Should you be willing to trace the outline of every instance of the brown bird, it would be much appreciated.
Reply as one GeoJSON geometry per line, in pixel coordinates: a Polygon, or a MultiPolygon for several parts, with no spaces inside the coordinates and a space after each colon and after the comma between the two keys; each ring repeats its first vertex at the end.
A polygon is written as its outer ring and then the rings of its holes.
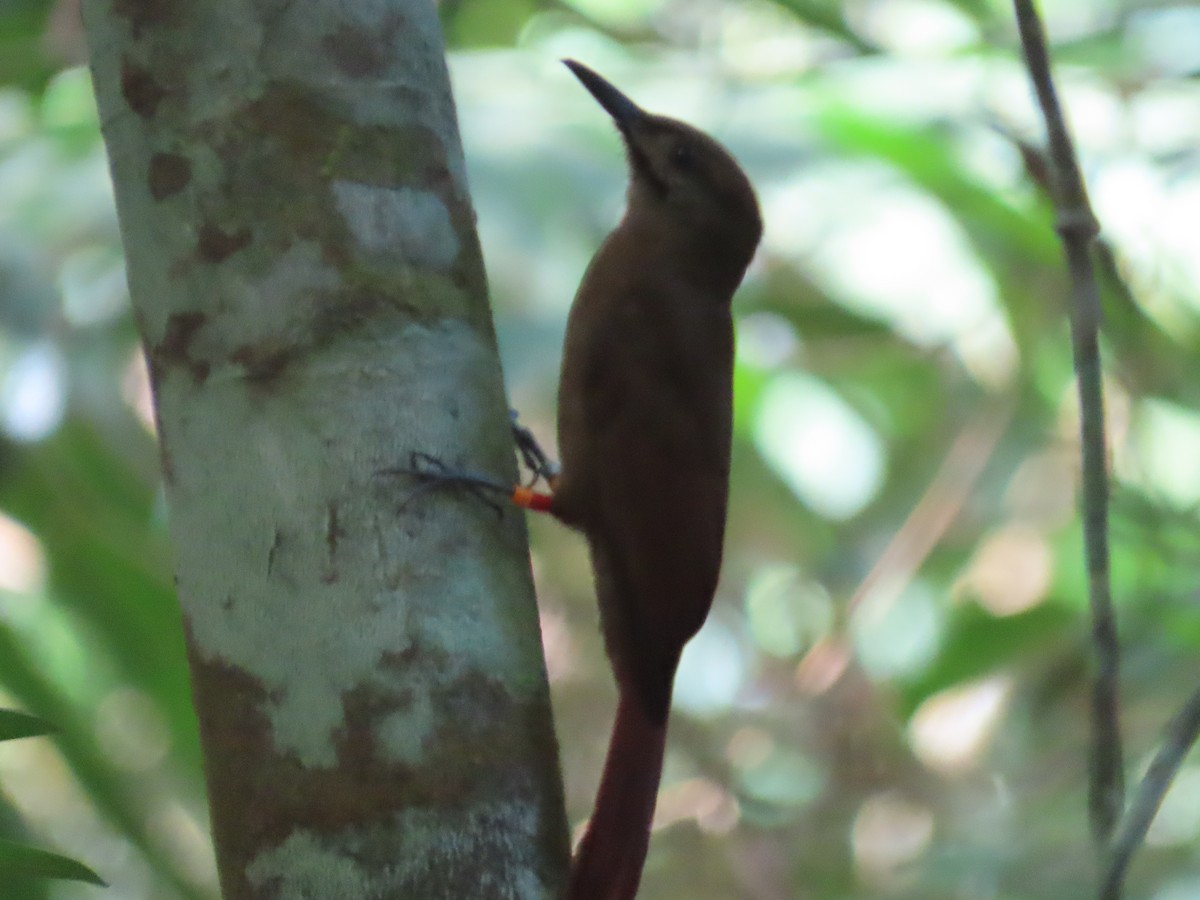
{"type": "Polygon", "coordinates": [[[569,900],[624,900],[635,897],[643,868],[661,772],[673,681],[683,647],[702,625],[711,605],[721,564],[728,489],[732,414],[733,334],[730,303],[761,237],[761,219],[753,187],[731,155],[714,140],[685,123],[645,112],[598,74],[573,60],[564,61],[612,118],[625,141],[630,177],[625,215],[592,260],[575,298],[567,325],[558,400],[558,435],[562,465],[548,511],[584,534],[590,546],[603,633],[619,691],[616,719],[594,811],[574,859],[565,897],[569,900]]]}
{"type": "MultiPolygon", "coordinates": [[[[602,77],[576,61],[564,61],[613,119],[626,146],[630,175],[626,214],[593,258],[575,298],[568,320],[558,396],[559,470],[551,465],[526,429],[513,427],[524,461],[552,485],[552,496],[516,486],[510,496],[518,506],[549,513],[583,533],[589,543],[605,642],[619,689],[616,718],[594,810],[574,859],[564,900],[632,900],[638,890],[659,786],[674,677],[683,647],[708,617],[721,565],[728,490],[732,413],[733,333],[730,304],[761,237],[761,218],[752,185],[730,154],[711,138],[685,123],[645,112],[602,77]]],[[[450,470],[434,457],[415,452],[410,468],[386,470],[426,478],[431,486],[453,483],[508,493],[509,488],[488,477],[450,470]]]]}

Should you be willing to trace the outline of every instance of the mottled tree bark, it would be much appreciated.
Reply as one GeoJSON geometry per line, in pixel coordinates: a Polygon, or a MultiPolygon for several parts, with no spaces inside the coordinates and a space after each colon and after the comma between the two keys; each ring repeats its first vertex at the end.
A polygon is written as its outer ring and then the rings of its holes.
{"type": "Polygon", "coordinates": [[[513,468],[506,408],[435,7],[419,0],[88,0],[85,6],[93,72],[116,191],[133,301],[152,376],[168,502],[223,893],[233,898],[538,898],[555,893],[568,853],[561,790],[522,521],[453,491],[430,494],[399,510],[411,483],[378,475],[419,449],[504,478],[513,468]]]}

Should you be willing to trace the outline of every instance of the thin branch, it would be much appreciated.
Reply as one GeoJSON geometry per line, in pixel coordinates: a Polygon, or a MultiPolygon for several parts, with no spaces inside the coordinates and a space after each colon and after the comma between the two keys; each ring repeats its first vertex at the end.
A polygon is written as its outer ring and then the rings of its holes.
{"type": "Polygon", "coordinates": [[[1096,665],[1092,697],[1092,740],[1089,771],[1089,811],[1093,837],[1102,853],[1106,853],[1124,804],[1123,757],[1119,726],[1119,649],[1110,588],[1108,537],[1108,489],[1102,379],[1098,342],[1100,303],[1089,247],[1099,232],[1052,80],[1044,28],[1031,0],[1013,0],[1028,70],[1046,123],[1057,226],[1064,248],[1072,285],[1071,325],[1074,362],[1080,404],[1083,526],[1096,665]]]}
{"type": "Polygon", "coordinates": [[[1134,800],[1112,845],[1112,850],[1104,876],[1100,896],[1101,900],[1119,900],[1126,872],[1133,855],[1142,844],[1153,820],[1184,759],[1200,734],[1200,688],[1191,696],[1167,728],[1163,743],[1138,787],[1134,800]]]}
{"type": "Polygon", "coordinates": [[[1011,421],[1014,408],[1012,402],[1007,399],[1000,403],[990,404],[968,423],[956,437],[931,482],[846,604],[846,614],[849,618],[868,596],[889,606],[899,597],[958,516],[994,453],[997,445],[1011,421]]]}

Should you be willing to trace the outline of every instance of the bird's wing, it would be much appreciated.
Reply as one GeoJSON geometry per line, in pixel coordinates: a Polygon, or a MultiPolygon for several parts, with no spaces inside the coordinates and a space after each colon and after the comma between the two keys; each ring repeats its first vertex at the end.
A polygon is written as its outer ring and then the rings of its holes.
{"type": "Polygon", "coordinates": [[[731,405],[732,337],[727,313],[707,319],[707,325],[694,331],[681,334],[661,295],[646,299],[660,315],[613,316],[608,351],[588,372],[589,389],[583,392],[584,414],[590,424],[589,455],[596,501],[591,525],[585,529],[591,539],[604,625],[615,668],[638,683],[643,699],[665,716],[678,653],[707,617],[720,570],[727,500],[731,405]],[[628,646],[630,659],[616,658],[628,646]]]}

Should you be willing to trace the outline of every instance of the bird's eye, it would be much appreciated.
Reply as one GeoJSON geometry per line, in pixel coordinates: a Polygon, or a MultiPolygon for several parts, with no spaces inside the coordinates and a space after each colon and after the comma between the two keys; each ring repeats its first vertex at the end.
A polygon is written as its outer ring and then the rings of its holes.
{"type": "Polygon", "coordinates": [[[669,159],[671,163],[675,168],[686,171],[692,169],[695,164],[695,156],[691,147],[684,143],[680,143],[671,148],[669,159]]]}

